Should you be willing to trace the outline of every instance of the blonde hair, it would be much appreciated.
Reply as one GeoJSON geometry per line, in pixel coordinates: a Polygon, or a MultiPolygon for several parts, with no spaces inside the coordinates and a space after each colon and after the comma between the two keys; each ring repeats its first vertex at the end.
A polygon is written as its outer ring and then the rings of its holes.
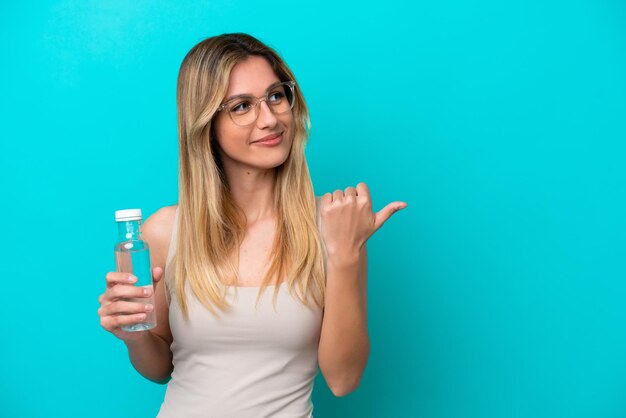
{"type": "MultiPolygon", "coordinates": [[[[259,56],[265,58],[281,81],[295,80],[295,76],[276,52],[250,35],[235,33],[208,38],[195,45],[184,58],[179,71],[177,92],[179,151],[179,177],[178,232],[175,255],[167,266],[175,274],[167,280],[168,294],[175,293],[185,319],[188,319],[188,305],[185,290],[187,285],[194,296],[215,315],[229,306],[225,299],[229,284],[235,284],[238,273],[238,258],[233,261],[232,254],[237,255],[245,232],[245,216],[232,199],[216,148],[212,120],[226,94],[231,71],[236,64],[251,56],[259,56]]],[[[276,169],[276,181],[274,187],[274,205],[278,216],[276,233],[271,253],[271,264],[262,282],[256,302],[275,276],[277,282],[285,276],[290,292],[309,308],[312,302],[321,308],[324,304],[325,277],[322,245],[317,226],[315,198],[304,151],[310,125],[308,110],[300,90],[296,85],[294,106],[292,110],[295,128],[291,151],[286,161],[276,169]]],[[[274,304],[280,287],[276,284],[274,291],[274,304]]]]}

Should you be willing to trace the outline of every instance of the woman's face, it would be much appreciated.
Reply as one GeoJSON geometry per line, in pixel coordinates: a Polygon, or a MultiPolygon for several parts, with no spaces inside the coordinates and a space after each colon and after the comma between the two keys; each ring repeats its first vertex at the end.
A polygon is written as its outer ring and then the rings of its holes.
{"type": "MultiPolygon", "coordinates": [[[[285,162],[289,154],[293,140],[294,127],[293,116],[291,110],[281,114],[274,114],[265,102],[261,101],[257,106],[258,116],[255,122],[247,126],[240,126],[234,123],[228,112],[229,107],[217,113],[214,119],[215,133],[218,151],[226,172],[239,167],[246,169],[271,169],[279,166],[285,162]],[[277,144],[257,142],[266,137],[274,138],[277,134],[281,137],[277,144]]],[[[236,64],[231,72],[226,96],[222,103],[226,102],[231,96],[243,94],[250,95],[260,98],[265,95],[267,89],[273,84],[280,81],[267,61],[263,57],[253,56],[236,64]]]]}

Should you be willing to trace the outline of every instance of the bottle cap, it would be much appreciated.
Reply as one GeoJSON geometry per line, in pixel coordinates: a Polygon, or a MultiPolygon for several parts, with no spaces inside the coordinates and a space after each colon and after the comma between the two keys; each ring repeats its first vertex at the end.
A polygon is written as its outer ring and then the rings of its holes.
{"type": "Polygon", "coordinates": [[[130,221],[137,220],[142,220],[142,214],[141,209],[126,209],[124,210],[119,210],[115,211],[116,222],[130,221]]]}

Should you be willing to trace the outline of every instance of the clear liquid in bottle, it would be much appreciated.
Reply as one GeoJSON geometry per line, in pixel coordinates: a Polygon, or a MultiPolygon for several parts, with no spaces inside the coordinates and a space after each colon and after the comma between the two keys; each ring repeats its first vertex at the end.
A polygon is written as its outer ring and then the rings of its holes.
{"type": "MultiPolygon", "coordinates": [[[[139,226],[141,222],[141,210],[130,210],[116,211],[116,219],[118,223],[118,227],[119,237],[114,249],[116,265],[116,271],[130,273],[137,277],[136,287],[143,287],[153,289],[149,251],[149,246],[142,238],[139,230],[139,226]]],[[[150,312],[145,312],[147,315],[143,322],[122,326],[122,330],[127,331],[142,331],[151,329],[156,326],[156,314],[154,309],[150,312]]],[[[124,299],[125,301],[154,305],[154,293],[151,291],[151,296],[146,298],[132,298],[124,299]]]]}

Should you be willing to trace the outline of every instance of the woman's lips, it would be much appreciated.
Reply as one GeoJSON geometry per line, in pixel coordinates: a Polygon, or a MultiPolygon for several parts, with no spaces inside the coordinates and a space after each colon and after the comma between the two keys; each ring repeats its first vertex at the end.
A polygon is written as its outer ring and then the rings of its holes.
{"type": "Polygon", "coordinates": [[[279,144],[284,141],[283,140],[283,135],[281,132],[280,134],[273,136],[272,136],[267,139],[260,141],[253,142],[253,144],[258,145],[262,145],[268,147],[272,147],[279,144]]]}

